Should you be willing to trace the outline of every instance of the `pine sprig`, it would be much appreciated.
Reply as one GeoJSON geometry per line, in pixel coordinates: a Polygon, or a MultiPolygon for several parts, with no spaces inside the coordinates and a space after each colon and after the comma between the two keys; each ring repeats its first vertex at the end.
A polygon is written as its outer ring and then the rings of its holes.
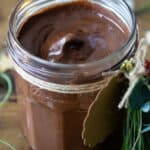
{"type": "Polygon", "coordinates": [[[128,108],[127,113],[126,127],[125,129],[124,136],[124,140],[122,148],[122,150],[144,150],[144,144],[143,135],[141,134],[142,126],[142,114],[141,110],[133,110],[130,108],[128,108]]]}

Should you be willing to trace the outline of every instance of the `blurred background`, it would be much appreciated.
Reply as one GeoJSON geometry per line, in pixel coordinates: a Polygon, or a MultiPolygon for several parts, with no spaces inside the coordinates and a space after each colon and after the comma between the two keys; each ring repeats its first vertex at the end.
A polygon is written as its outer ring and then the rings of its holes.
{"type": "MultiPolygon", "coordinates": [[[[18,121],[18,117],[16,103],[15,89],[15,85],[13,85],[13,93],[10,98],[9,103],[8,103],[2,107],[0,107],[0,139],[4,140],[8,142],[16,148],[16,150],[29,150],[29,148],[27,143],[24,138],[20,129],[18,121]]],[[[14,8],[18,0],[1,0],[0,3],[0,72],[6,72],[9,78],[13,81],[12,70],[13,70],[7,54],[6,51],[7,48],[6,43],[6,38],[8,27],[8,23],[9,17],[13,8],[14,8]]],[[[141,37],[145,35],[146,34],[150,42],[150,0],[126,0],[135,12],[139,26],[139,30],[140,34],[141,37]]],[[[4,82],[0,79],[0,101],[4,96],[4,94],[7,88],[7,87],[4,82]]],[[[4,145],[0,144],[0,150],[9,150],[4,145]]]]}

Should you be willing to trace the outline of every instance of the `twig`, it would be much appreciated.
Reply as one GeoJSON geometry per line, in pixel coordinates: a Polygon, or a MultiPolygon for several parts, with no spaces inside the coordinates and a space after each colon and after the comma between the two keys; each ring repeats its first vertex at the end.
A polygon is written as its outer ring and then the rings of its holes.
{"type": "Polygon", "coordinates": [[[5,145],[12,150],[16,150],[14,147],[5,141],[0,139],[0,143],[1,143],[5,145]]]}

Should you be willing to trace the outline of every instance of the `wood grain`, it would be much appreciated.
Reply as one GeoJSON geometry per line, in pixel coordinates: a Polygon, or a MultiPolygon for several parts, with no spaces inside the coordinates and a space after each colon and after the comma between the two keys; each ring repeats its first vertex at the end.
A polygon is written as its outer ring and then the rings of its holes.
{"type": "MultiPolygon", "coordinates": [[[[20,126],[18,112],[18,108],[16,103],[9,103],[4,106],[4,107],[0,109],[0,139],[4,140],[11,144],[12,145],[17,149],[15,150],[29,150],[29,147],[26,140],[25,139],[22,133],[20,126]]],[[[0,144],[0,150],[8,150],[10,149],[5,146],[6,145],[0,144]]]]}

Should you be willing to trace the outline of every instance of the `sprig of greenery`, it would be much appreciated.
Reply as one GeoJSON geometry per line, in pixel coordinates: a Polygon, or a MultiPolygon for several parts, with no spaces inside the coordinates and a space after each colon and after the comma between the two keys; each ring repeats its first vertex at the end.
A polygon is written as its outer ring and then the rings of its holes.
{"type": "Polygon", "coordinates": [[[142,126],[142,114],[141,110],[135,109],[137,110],[134,110],[130,108],[128,108],[127,112],[127,116],[126,125],[124,133],[124,139],[123,143],[122,150],[144,150],[144,144],[143,135],[141,134],[142,126]]]}
{"type": "Polygon", "coordinates": [[[5,145],[12,150],[16,150],[14,147],[5,141],[0,139],[0,143],[5,145]]]}
{"type": "Polygon", "coordinates": [[[2,107],[9,99],[12,93],[12,82],[9,76],[5,73],[0,73],[0,78],[4,80],[5,82],[6,80],[7,85],[7,89],[8,87],[7,92],[3,98],[0,103],[0,107],[2,107]]]}
{"type": "MultiPolygon", "coordinates": [[[[0,73],[0,78],[5,81],[6,81],[7,85],[7,92],[3,98],[0,103],[0,108],[8,101],[12,93],[12,82],[9,76],[5,73],[0,73]]],[[[14,147],[5,141],[1,139],[0,138],[0,143],[3,144],[12,150],[16,150],[14,147]]]]}

